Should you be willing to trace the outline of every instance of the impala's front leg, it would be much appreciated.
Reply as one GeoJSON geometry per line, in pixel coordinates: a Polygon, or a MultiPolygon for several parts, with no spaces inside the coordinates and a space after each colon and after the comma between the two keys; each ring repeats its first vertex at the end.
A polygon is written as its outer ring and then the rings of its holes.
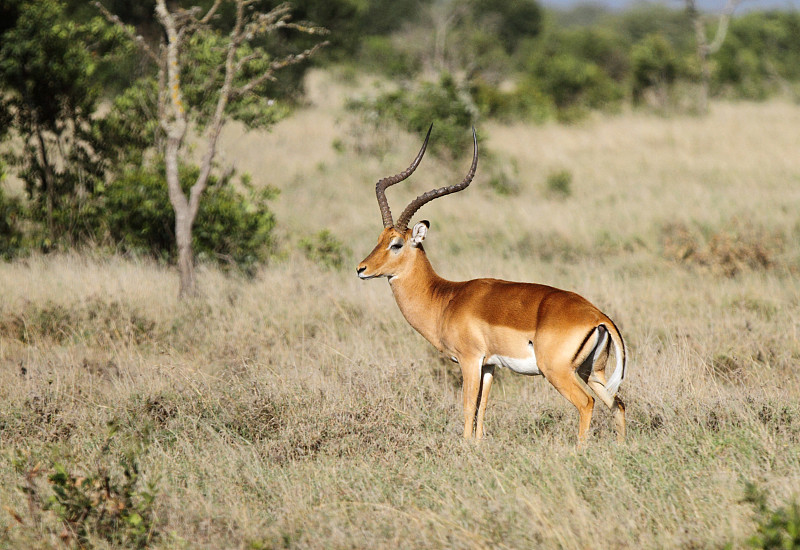
{"type": "Polygon", "coordinates": [[[481,384],[479,392],[480,400],[477,413],[476,432],[476,439],[482,439],[484,433],[483,426],[485,413],[494,373],[494,366],[488,365],[486,366],[482,366],[481,373],[481,384]]]}
{"type": "Polygon", "coordinates": [[[481,361],[477,358],[459,358],[459,364],[461,365],[462,375],[463,408],[464,412],[464,426],[463,437],[470,440],[473,436],[473,431],[475,424],[481,381],[481,361]]]}

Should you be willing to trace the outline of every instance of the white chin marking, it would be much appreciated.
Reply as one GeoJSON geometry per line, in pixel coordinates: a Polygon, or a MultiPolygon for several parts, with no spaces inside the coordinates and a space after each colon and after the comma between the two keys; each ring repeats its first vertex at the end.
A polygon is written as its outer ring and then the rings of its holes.
{"type": "Polygon", "coordinates": [[[485,365],[495,365],[502,368],[508,368],[517,373],[528,375],[540,375],[541,373],[538,367],[535,354],[532,343],[528,342],[528,348],[529,354],[527,357],[517,358],[503,356],[494,354],[485,360],[485,365]]]}

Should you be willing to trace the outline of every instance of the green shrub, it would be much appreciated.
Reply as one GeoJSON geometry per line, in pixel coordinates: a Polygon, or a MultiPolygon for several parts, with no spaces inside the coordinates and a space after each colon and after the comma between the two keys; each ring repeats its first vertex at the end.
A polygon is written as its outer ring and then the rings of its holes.
{"type": "Polygon", "coordinates": [[[744,501],[753,505],[755,509],[757,526],[756,533],[747,541],[752,548],[770,550],[787,550],[800,549],[800,505],[794,501],[785,506],[771,509],[767,505],[765,493],[752,483],[747,483],[745,487],[745,496],[744,501]]]}
{"type": "MultiPolygon", "coordinates": [[[[75,542],[79,548],[92,548],[95,541],[102,541],[118,547],[144,549],[157,539],[159,534],[155,517],[156,485],[155,481],[145,482],[141,479],[139,462],[148,442],[139,437],[134,441],[128,441],[119,454],[109,450],[117,429],[113,425],[96,464],[80,473],[68,470],[63,464],[54,461],[46,469],[39,464],[33,465],[31,458],[18,453],[14,460],[15,470],[26,480],[20,488],[28,499],[28,512],[36,524],[45,525],[37,520],[49,511],[64,528],[58,536],[67,544],[75,542]],[[38,479],[47,472],[48,485],[44,486],[38,479]]],[[[22,517],[12,510],[14,516],[22,517]]]]}
{"type": "Polygon", "coordinates": [[[395,78],[409,78],[418,73],[421,68],[421,60],[417,58],[407,51],[396,47],[389,36],[368,36],[363,40],[359,57],[362,68],[383,74],[395,78]]]}
{"type": "Polygon", "coordinates": [[[546,187],[548,195],[558,198],[565,198],[570,196],[572,192],[571,185],[573,177],[571,171],[564,169],[548,174],[546,181],[546,187]]]}
{"type": "Polygon", "coordinates": [[[497,194],[503,196],[508,196],[519,195],[520,189],[519,168],[516,159],[502,160],[491,154],[486,155],[485,170],[489,172],[489,187],[497,194]]]}
{"type": "Polygon", "coordinates": [[[300,248],[307,258],[328,268],[340,270],[345,266],[346,261],[350,259],[352,252],[348,247],[332,234],[329,230],[325,229],[311,236],[301,239],[300,244],[300,248]]]}
{"type": "MultiPolygon", "coordinates": [[[[242,178],[241,190],[234,185],[230,177],[219,179],[212,177],[202,199],[193,230],[193,246],[197,258],[234,266],[250,272],[258,263],[265,261],[273,251],[275,244],[273,234],[276,219],[268,207],[268,201],[277,196],[274,188],[253,189],[247,178],[242,178]]],[[[162,166],[157,165],[130,171],[107,186],[102,193],[101,207],[97,209],[93,223],[100,239],[110,242],[123,252],[146,253],[159,258],[173,259],[176,252],[174,232],[174,212],[169,200],[162,166]]],[[[198,167],[182,167],[181,182],[194,182],[198,167]]]]}
{"type": "Polygon", "coordinates": [[[544,92],[551,97],[558,110],[559,119],[570,120],[580,117],[589,109],[603,109],[619,102],[623,96],[621,87],[615,82],[594,62],[566,53],[557,53],[551,56],[541,56],[535,67],[534,74],[544,92]]]}
{"type": "Polygon", "coordinates": [[[384,93],[373,99],[351,101],[348,106],[352,110],[363,112],[368,120],[379,122],[392,121],[398,123],[407,130],[417,133],[424,133],[433,122],[435,130],[435,139],[431,139],[429,146],[430,150],[439,155],[446,154],[452,157],[461,156],[465,150],[465,134],[469,131],[477,116],[477,110],[472,101],[468,92],[459,88],[451,76],[445,75],[437,82],[423,82],[416,91],[409,92],[401,90],[384,93]]]}
{"type": "Polygon", "coordinates": [[[633,78],[632,89],[633,98],[635,102],[641,101],[644,92],[649,89],[654,90],[663,103],[666,99],[668,92],[673,85],[679,73],[679,62],[677,54],[670,43],[663,35],[657,33],[645,36],[641,41],[634,45],[631,55],[632,61],[632,74],[633,78]]]}
{"type": "Polygon", "coordinates": [[[12,197],[8,197],[0,186],[0,259],[8,260],[24,252],[27,247],[22,230],[20,228],[20,224],[25,217],[25,210],[23,204],[19,199],[12,197]]]}
{"type": "Polygon", "coordinates": [[[506,121],[516,121],[521,120],[537,122],[543,122],[554,114],[555,108],[553,101],[541,91],[533,78],[523,78],[512,90],[504,90],[479,78],[471,83],[470,92],[476,104],[482,115],[506,121]]]}

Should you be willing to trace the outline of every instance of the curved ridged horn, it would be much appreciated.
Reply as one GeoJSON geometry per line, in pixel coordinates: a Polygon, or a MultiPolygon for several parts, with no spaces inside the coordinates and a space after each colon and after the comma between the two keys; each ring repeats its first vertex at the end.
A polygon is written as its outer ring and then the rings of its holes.
{"type": "Polygon", "coordinates": [[[422,206],[436,198],[460,191],[466,188],[471,182],[476,172],[478,157],[478,148],[476,132],[473,126],[473,134],[474,150],[472,163],[469,172],[461,183],[454,185],[440,188],[429,191],[419,196],[408,205],[399,217],[395,227],[401,233],[407,229],[407,225],[411,218],[422,206]]]}
{"type": "Polygon", "coordinates": [[[412,174],[419,164],[425,152],[432,129],[433,124],[431,124],[423,144],[417,156],[408,168],[404,171],[396,175],[379,180],[376,185],[376,193],[377,199],[381,212],[384,227],[388,228],[393,226],[393,222],[391,212],[385,195],[385,191],[388,187],[404,180],[412,174]]]}

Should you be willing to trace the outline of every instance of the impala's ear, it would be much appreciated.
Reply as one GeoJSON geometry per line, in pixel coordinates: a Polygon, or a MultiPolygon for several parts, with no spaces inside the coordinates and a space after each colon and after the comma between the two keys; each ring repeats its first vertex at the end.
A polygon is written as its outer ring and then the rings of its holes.
{"type": "Polygon", "coordinates": [[[427,220],[423,220],[414,226],[412,232],[411,242],[414,247],[420,245],[425,238],[430,224],[427,220]]]}

